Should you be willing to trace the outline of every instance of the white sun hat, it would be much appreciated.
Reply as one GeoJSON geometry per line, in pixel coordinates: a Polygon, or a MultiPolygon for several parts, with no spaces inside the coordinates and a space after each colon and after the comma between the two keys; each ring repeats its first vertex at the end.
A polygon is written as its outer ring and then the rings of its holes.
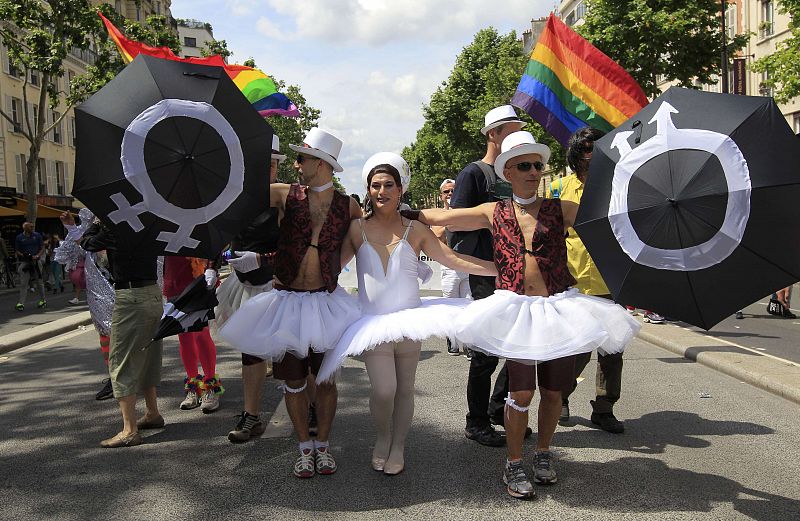
{"type": "Polygon", "coordinates": [[[524,125],[526,123],[519,119],[513,106],[509,105],[504,105],[490,110],[485,116],[485,125],[481,130],[482,135],[487,135],[488,131],[505,123],[519,123],[524,125]]]}
{"type": "Polygon", "coordinates": [[[279,138],[277,134],[273,134],[272,143],[272,149],[271,158],[280,161],[284,161],[287,156],[280,153],[280,143],[279,138]]]}
{"type": "Polygon", "coordinates": [[[296,152],[321,159],[331,165],[336,173],[344,171],[337,159],[343,143],[339,138],[327,131],[314,127],[307,134],[302,145],[298,145],[290,144],[289,147],[296,152]]]}
{"type": "Polygon", "coordinates": [[[542,158],[542,162],[547,164],[551,155],[551,151],[548,146],[537,142],[531,133],[526,131],[518,131],[510,134],[504,139],[501,145],[501,153],[497,158],[494,165],[495,173],[504,181],[508,182],[504,175],[504,170],[506,162],[515,157],[528,154],[539,154],[542,158]]]}
{"type": "Polygon", "coordinates": [[[370,157],[363,166],[362,171],[362,179],[365,187],[368,186],[367,178],[371,170],[375,167],[382,164],[388,164],[397,169],[400,175],[402,193],[407,192],[411,177],[411,172],[408,164],[399,154],[388,152],[379,152],[370,157]]]}

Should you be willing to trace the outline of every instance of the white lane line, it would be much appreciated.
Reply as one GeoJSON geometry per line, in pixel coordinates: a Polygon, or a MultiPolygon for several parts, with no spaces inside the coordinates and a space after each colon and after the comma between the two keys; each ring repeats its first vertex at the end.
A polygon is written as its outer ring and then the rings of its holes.
{"type": "Polygon", "coordinates": [[[286,438],[292,436],[293,430],[293,425],[290,418],[285,404],[285,400],[281,399],[270,419],[265,431],[261,437],[265,439],[286,438]]]}
{"type": "Polygon", "coordinates": [[[710,338],[737,348],[779,361],[796,367],[800,367],[800,364],[789,360],[766,353],[760,351],[755,348],[750,348],[721,338],[691,330],[691,329],[673,324],[674,326],[696,334],[710,338]]]}

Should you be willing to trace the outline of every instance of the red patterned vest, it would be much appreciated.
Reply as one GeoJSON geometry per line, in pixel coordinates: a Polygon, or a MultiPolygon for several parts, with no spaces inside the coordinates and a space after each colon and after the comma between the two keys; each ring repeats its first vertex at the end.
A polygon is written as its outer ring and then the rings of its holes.
{"type": "MultiPolygon", "coordinates": [[[[303,258],[311,244],[312,223],[306,187],[295,183],[291,185],[287,198],[283,218],[281,222],[277,248],[274,263],[274,274],[283,283],[289,285],[295,280],[303,258]]],[[[328,291],[333,292],[337,285],[338,276],[341,270],[340,249],[349,227],[350,219],[350,198],[334,190],[334,194],[327,217],[320,232],[317,246],[322,278],[328,291]]]]}
{"type": "MultiPolygon", "coordinates": [[[[560,201],[556,199],[543,199],[539,212],[531,249],[550,295],[564,291],[577,282],[568,271],[563,218],[560,201]]],[[[524,281],[525,261],[530,256],[525,253],[524,239],[514,211],[512,199],[506,199],[496,203],[493,219],[494,260],[497,268],[496,288],[508,290],[525,295],[524,281]]]]}

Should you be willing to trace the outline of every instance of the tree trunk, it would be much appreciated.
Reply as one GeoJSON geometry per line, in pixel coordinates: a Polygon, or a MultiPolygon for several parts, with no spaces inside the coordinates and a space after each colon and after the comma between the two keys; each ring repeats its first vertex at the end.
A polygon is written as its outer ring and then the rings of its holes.
{"type": "Polygon", "coordinates": [[[37,190],[38,186],[36,172],[38,167],[38,163],[40,148],[41,147],[32,142],[29,151],[29,156],[26,163],[26,192],[27,205],[26,220],[35,226],[37,217],[37,190]]]}

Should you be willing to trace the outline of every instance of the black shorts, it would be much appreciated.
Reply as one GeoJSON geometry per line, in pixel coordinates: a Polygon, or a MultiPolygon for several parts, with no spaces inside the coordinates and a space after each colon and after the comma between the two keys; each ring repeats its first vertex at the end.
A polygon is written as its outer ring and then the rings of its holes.
{"type": "Polygon", "coordinates": [[[319,353],[315,352],[309,348],[309,353],[306,358],[300,359],[290,353],[286,353],[282,361],[273,363],[273,372],[274,378],[285,381],[298,380],[303,380],[310,374],[317,375],[324,358],[324,353],[319,353]]]}
{"type": "Polygon", "coordinates": [[[510,360],[506,361],[507,366],[510,392],[532,390],[536,388],[538,373],[538,386],[548,390],[566,392],[572,391],[575,380],[575,373],[576,355],[566,357],[560,358],[545,362],[540,362],[535,365],[528,365],[510,360]]]}

